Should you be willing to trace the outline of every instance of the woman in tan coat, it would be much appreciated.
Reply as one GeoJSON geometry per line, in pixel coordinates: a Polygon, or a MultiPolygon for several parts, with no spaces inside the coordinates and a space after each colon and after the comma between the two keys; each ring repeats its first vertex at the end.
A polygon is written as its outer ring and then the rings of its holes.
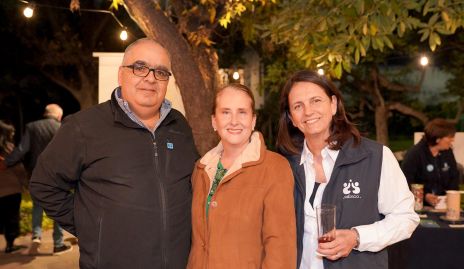
{"type": "Polygon", "coordinates": [[[285,158],[266,149],[262,135],[258,132],[253,132],[256,121],[253,95],[247,87],[239,84],[232,84],[219,90],[216,94],[211,123],[221,139],[219,144],[198,161],[192,177],[193,194],[192,209],[192,226],[193,232],[192,247],[187,268],[193,269],[250,268],[296,268],[296,236],[295,215],[293,201],[293,178],[291,169],[285,158]]]}

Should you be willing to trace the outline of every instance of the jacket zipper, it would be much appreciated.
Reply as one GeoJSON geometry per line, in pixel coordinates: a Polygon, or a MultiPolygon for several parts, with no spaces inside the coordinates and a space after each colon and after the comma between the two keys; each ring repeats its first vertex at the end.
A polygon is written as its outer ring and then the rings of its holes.
{"type": "MultiPolygon", "coordinates": [[[[165,243],[166,242],[165,238],[164,238],[167,233],[166,208],[166,200],[164,187],[160,177],[158,181],[159,183],[160,192],[161,200],[161,206],[162,216],[163,228],[161,236],[162,238],[161,242],[162,262],[163,268],[167,268],[167,263],[168,263],[167,259],[165,243]]],[[[155,171],[159,172],[159,163],[157,145],[154,134],[152,137],[153,141],[154,152],[155,162],[155,171]]],[[[159,173],[160,176],[163,173],[159,173]]]]}
{"type": "MultiPolygon", "coordinates": [[[[206,253],[204,260],[205,269],[209,269],[209,249],[210,235],[210,231],[209,216],[207,216],[205,210],[203,210],[203,213],[206,219],[205,234],[205,243],[204,250],[206,253]]],[[[207,183],[208,187],[210,183],[209,181],[212,180],[207,176],[208,180],[208,185],[207,183]]],[[[212,202],[215,195],[214,194],[212,198],[211,196],[211,202],[212,202]]],[[[206,206],[208,206],[206,201],[204,201],[206,206]]],[[[208,194],[210,190],[209,187],[207,192],[208,194]]],[[[208,205],[211,206],[211,205],[212,204],[208,205]]]]}

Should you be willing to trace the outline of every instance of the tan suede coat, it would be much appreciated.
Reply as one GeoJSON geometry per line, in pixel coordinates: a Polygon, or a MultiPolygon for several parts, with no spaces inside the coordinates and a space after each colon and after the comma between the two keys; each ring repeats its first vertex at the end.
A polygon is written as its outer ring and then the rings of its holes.
{"type": "Polygon", "coordinates": [[[220,183],[211,201],[208,219],[206,217],[206,201],[216,170],[217,164],[223,150],[221,143],[198,161],[192,176],[193,195],[192,208],[192,227],[193,231],[192,246],[187,269],[216,269],[227,268],[242,269],[274,268],[291,269],[296,268],[296,231],[293,195],[294,182],[291,169],[286,159],[281,156],[266,149],[261,133],[256,132],[252,135],[251,142],[230,168],[220,183]]]}

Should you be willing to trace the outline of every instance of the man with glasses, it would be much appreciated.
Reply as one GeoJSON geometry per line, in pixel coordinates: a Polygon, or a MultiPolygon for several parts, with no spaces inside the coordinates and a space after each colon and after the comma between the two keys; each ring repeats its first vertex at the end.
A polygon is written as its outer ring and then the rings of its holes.
{"type": "Polygon", "coordinates": [[[185,268],[190,248],[191,222],[190,218],[191,196],[190,178],[194,164],[198,157],[190,127],[181,113],[171,107],[171,103],[165,98],[171,67],[170,59],[167,50],[154,40],[146,38],[136,41],[127,47],[118,74],[119,87],[114,90],[109,101],[67,117],[58,133],[41,156],[33,173],[30,187],[32,196],[38,201],[49,215],[61,224],[63,228],[78,237],[81,269],[174,268],[185,268]]]}

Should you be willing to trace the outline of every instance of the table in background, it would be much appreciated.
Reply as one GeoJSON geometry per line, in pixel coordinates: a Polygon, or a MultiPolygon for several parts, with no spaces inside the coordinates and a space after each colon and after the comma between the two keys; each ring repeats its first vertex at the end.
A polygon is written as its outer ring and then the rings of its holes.
{"type": "Polygon", "coordinates": [[[437,213],[427,212],[428,219],[432,219],[440,225],[440,227],[426,227],[419,225],[412,235],[410,239],[399,242],[389,247],[389,269],[464,269],[464,228],[449,228],[448,223],[438,218],[445,213],[437,213]]]}

